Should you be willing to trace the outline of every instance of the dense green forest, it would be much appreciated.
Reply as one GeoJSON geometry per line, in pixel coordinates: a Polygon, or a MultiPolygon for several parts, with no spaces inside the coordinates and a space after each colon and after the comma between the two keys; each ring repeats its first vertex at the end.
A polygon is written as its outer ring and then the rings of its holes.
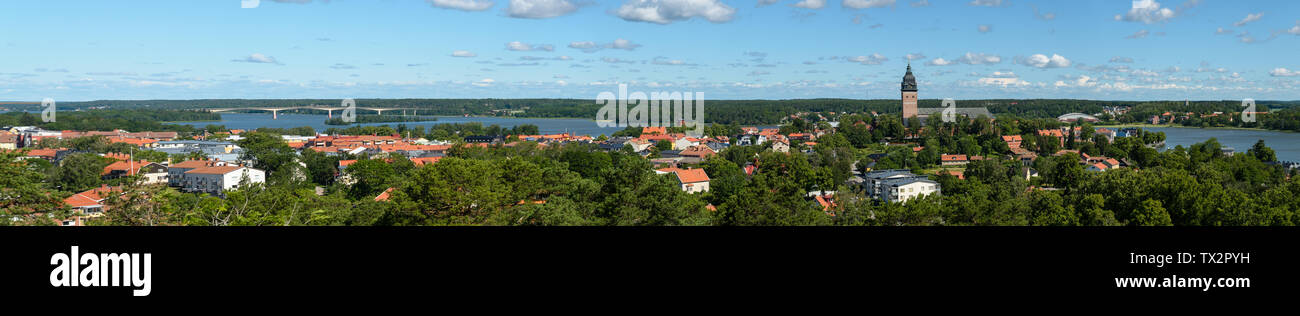
{"type": "Polygon", "coordinates": [[[0,126],[36,126],[50,130],[100,131],[119,129],[126,130],[130,132],[149,131],[173,131],[191,133],[197,129],[187,125],[165,124],[166,122],[189,121],[216,121],[221,119],[219,114],[202,112],[178,110],[129,110],[114,109],[110,110],[61,111],[56,114],[56,121],[48,123],[42,121],[39,113],[17,112],[0,113],[0,126]]]}

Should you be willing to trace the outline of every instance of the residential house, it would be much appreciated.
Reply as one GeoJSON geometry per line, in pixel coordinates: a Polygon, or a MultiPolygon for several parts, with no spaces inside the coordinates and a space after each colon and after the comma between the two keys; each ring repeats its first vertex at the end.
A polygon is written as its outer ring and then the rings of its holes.
{"type": "Polygon", "coordinates": [[[774,142],[772,142],[771,149],[776,152],[787,153],[788,153],[790,149],[790,145],[786,142],[778,141],[774,142]]]}
{"type": "Polygon", "coordinates": [[[217,166],[223,166],[227,164],[224,162],[212,160],[190,160],[172,164],[167,167],[167,178],[169,186],[180,187],[183,185],[183,181],[185,177],[185,173],[196,169],[217,166]]]}
{"type": "Polygon", "coordinates": [[[105,167],[101,173],[102,179],[114,179],[124,177],[139,175],[141,176],[140,180],[142,184],[154,184],[167,183],[169,174],[168,168],[158,163],[150,162],[146,160],[136,161],[127,160],[129,161],[119,161],[112,163],[105,167]]]}
{"type": "MultiPolygon", "coordinates": [[[[118,193],[122,192],[122,186],[110,187],[105,184],[100,187],[77,193],[63,200],[64,204],[81,215],[92,217],[102,216],[107,207],[102,202],[107,199],[109,194],[118,193]]],[[[77,225],[64,225],[67,226],[79,226],[77,225]]]]}
{"type": "Polygon", "coordinates": [[[969,158],[965,155],[955,154],[953,155],[945,154],[941,156],[941,165],[946,166],[958,166],[965,165],[969,163],[969,158]]]}
{"type": "Polygon", "coordinates": [[[678,180],[683,191],[689,193],[709,192],[709,183],[710,179],[706,172],[702,169],[694,168],[683,169],[674,167],[672,168],[666,168],[655,170],[659,174],[673,174],[678,180]]]}

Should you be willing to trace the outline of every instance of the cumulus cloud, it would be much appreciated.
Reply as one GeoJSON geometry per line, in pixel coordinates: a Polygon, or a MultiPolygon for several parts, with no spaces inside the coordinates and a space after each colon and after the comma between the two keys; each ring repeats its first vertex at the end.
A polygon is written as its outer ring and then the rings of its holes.
{"type": "Polygon", "coordinates": [[[846,8],[859,9],[887,7],[895,6],[896,0],[842,0],[842,6],[846,8]]]}
{"type": "Polygon", "coordinates": [[[1270,75],[1274,77],[1291,77],[1300,76],[1300,71],[1296,71],[1290,70],[1286,68],[1276,68],[1269,72],[1270,75]]]}
{"type": "Polygon", "coordinates": [[[435,7],[447,9],[452,9],[466,11],[483,11],[491,8],[494,4],[494,2],[487,0],[425,0],[430,4],[435,7]]]}
{"type": "Polygon", "coordinates": [[[951,65],[955,63],[952,61],[946,60],[943,58],[936,58],[927,62],[926,61],[926,65],[935,66],[942,66],[951,65]]]}
{"type": "Polygon", "coordinates": [[[1175,17],[1184,11],[1199,4],[1201,0],[1187,0],[1177,11],[1167,8],[1162,8],[1161,4],[1154,0],[1132,0],[1131,9],[1125,13],[1114,15],[1115,21],[1136,22],[1147,24],[1160,23],[1165,22],[1175,17]]]}
{"type": "Polygon", "coordinates": [[[506,49],[513,51],[545,51],[549,52],[554,50],[553,45],[547,44],[530,44],[517,41],[506,43],[506,49]]]}
{"type": "Polygon", "coordinates": [[[1262,12],[1260,13],[1248,14],[1245,18],[1233,24],[1234,26],[1239,27],[1243,26],[1246,24],[1257,21],[1262,18],[1262,12]]]}
{"type": "Polygon", "coordinates": [[[233,59],[232,62],[262,63],[273,64],[281,64],[273,57],[258,53],[254,53],[247,57],[238,59],[233,59]]]}
{"type": "Polygon", "coordinates": [[[486,78],[472,83],[474,86],[485,87],[493,85],[496,81],[494,79],[490,78],[486,78]]]}
{"type": "Polygon", "coordinates": [[[1215,31],[1215,35],[1222,35],[1229,34],[1233,34],[1235,31],[1227,29],[1225,29],[1221,27],[1220,27],[1215,31]]]}
{"type": "Polygon", "coordinates": [[[1043,54],[1035,54],[1030,56],[1018,59],[1017,63],[1030,67],[1041,68],[1062,68],[1071,66],[1071,61],[1061,55],[1055,54],[1049,57],[1043,54]]]}
{"type": "Polygon", "coordinates": [[[450,55],[453,57],[464,57],[466,58],[471,57],[476,57],[477,55],[478,54],[469,51],[463,50],[456,50],[450,55]]]}
{"type": "Polygon", "coordinates": [[[627,21],[664,24],[696,18],[701,18],[714,23],[722,23],[731,21],[736,10],[717,0],[629,0],[614,11],[615,15],[627,21]]]}
{"type": "Polygon", "coordinates": [[[923,54],[919,53],[916,53],[912,54],[907,54],[903,57],[909,61],[914,60],[922,60],[927,58],[928,57],[923,54]]]}
{"type": "Polygon", "coordinates": [[[957,59],[956,62],[971,65],[994,64],[1000,63],[1001,59],[999,56],[981,53],[973,53],[969,52],[957,59]]]}
{"type": "Polygon", "coordinates": [[[518,18],[541,19],[557,17],[571,13],[577,10],[578,6],[567,0],[511,0],[506,10],[507,15],[511,17],[518,18]]]}
{"type": "Polygon", "coordinates": [[[826,3],[826,0],[803,0],[793,5],[795,7],[811,9],[819,9],[824,7],[826,3]]]}

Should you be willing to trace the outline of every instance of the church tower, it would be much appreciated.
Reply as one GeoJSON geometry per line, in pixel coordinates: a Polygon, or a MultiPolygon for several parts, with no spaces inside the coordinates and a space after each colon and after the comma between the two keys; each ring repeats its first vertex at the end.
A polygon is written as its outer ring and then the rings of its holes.
{"type": "Polygon", "coordinates": [[[902,104],[902,117],[905,119],[914,118],[918,116],[917,103],[918,102],[917,97],[918,93],[916,81],[911,69],[909,62],[905,76],[904,76],[901,84],[902,104]]]}

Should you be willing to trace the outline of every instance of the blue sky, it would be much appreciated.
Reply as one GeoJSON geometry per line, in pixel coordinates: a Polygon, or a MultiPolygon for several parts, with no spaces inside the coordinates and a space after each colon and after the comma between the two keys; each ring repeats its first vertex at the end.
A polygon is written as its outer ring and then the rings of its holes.
{"type": "Polygon", "coordinates": [[[1186,99],[1300,99],[1300,1],[1155,0],[1057,1],[1003,0],[435,0],[261,0],[257,8],[241,8],[241,0],[171,1],[13,1],[0,3],[0,100],[192,99],[209,98],[499,98],[538,97],[591,98],[624,82],[633,90],[703,92],[708,99],[898,98],[898,84],[910,56],[924,98],[1075,98],[1117,100],[1186,99]]]}

